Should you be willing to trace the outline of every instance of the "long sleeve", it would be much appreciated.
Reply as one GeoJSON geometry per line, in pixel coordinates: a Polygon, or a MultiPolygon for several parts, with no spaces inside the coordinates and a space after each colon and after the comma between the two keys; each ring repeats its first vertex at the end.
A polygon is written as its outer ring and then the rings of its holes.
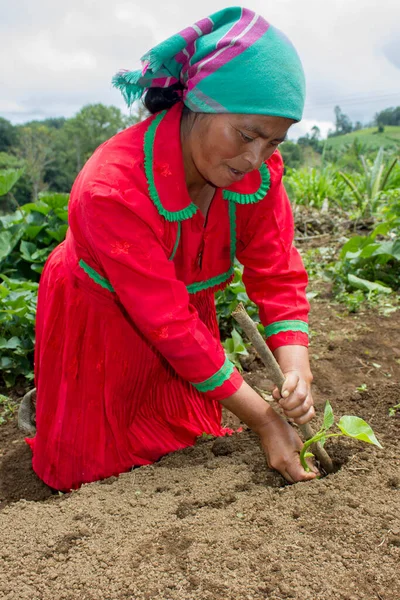
{"type": "Polygon", "coordinates": [[[308,320],[309,304],[306,297],[307,275],[300,256],[293,244],[294,234],[294,226],[291,208],[282,180],[283,165],[279,153],[275,153],[268,165],[271,173],[271,186],[265,198],[254,207],[238,244],[237,258],[244,265],[243,280],[249,297],[258,306],[261,322],[264,327],[268,345],[273,350],[280,346],[295,344],[308,346],[308,320]]]}
{"type": "Polygon", "coordinates": [[[198,391],[206,393],[210,399],[221,400],[233,394],[242,384],[242,377],[226,357],[220,341],[215,339],[200,319],[196,310],[190,303],[190,297],[183,282],[177,279],[173,262],[169,258],[161,240],[162,228],[160,218],[146,196],[135,190],[129,190],[123,194],[107,186],[97,185],[85,198],[82,208],[82,234],[87,239],[95,264],[88,266],[100,272],[100,276],[106,280],[108,287],[125,309],[134,325],[165,358],[182,378],[190,382],[198,391]]]}

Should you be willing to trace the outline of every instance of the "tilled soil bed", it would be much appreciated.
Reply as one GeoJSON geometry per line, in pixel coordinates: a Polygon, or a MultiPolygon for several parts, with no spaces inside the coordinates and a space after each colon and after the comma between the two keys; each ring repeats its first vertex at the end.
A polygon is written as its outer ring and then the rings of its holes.
{"type": "MultiPolygon", "coordinates": [[[[155,465],[136,469],[119,477],[86,486],[70,495],[52,496],[50,490],[35,477],[30,467],[30,452],[13,422],[0,427],[0,501],[4,507],[0,514],[0,598],[10,600],[111,600],[123,599],[196,600],[278,600],[290,598],[301,600],[400,600],[400,466],[399,449],[400,413],[390,417],[389,409],[400,402],[400,321],[397,313],[385,318],[372,312],[347,317],[338,306],[314,301],[312,320],[313,339],[311,348],[317,408],[329,398],[337,415],[355,414],[367,420],[384,446],[383,450],[342,438],[326,444],[338,468],[336,473],[317,481],[288,486],[280,476],[267,468],[256,437],[246,430],[231,437],[199,441],[196,446],[168,456],[155,465]]],[[[271,388],[258,361],[253,361],[246,379],[262,391],[271,388]]]]}

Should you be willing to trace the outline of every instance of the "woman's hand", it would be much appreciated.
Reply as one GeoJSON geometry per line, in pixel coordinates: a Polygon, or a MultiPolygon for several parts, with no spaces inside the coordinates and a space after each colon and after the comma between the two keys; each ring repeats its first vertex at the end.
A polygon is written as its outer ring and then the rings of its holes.
{"type": "Polygon", "coordinates": [[[280,472],[286,480],[292,483],[301,481],[314,479],[319,473],[315,466],[309,460],[308,463],[312,471],[306,472],[300,462],[299,454],[302,448],[303,444],[295,429],[291,426],[278,415],[276,415],[278,419],[274,419],[258,432],[262,446],[267,460],[268,466],[280,472]]]}
{"type": "Polygon", "coordinates": [[[274,409],[259,396],[247,383],[243,382],[239,390],[231,396],[221,401],[222,405],[237,416],[259,435],[263,449],[266,455],[268,465],[278,471],[290,482],[294,482],[316,478],[317,471],[311,472],[306,472],[301,465],[299,455],[302,446],[302,442],[295,430],[276,413],[274,409]]]}
{"type": "Polygon", "coordinates": [[[308,350],[305,346],[290,345],[277,348],[274,353],[285,377],[285,381],[282,387],[282,394],[276,387],[273,391],[273,396],[279,403],[285,414],[288,419],[300,425],[309,422],[315,415],[315,413],[311,391],[312,376],[309,363],[308,350]]]}

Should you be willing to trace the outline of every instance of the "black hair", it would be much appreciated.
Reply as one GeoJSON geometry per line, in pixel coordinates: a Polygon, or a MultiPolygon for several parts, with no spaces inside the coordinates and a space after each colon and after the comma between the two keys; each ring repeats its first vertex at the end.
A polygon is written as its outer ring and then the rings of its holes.
{"type": "Polygon", "coordinates": [[[154,114],[160,111],[171,108],[173,105],[182,100],[182,93],[183,87],[180,83],[176,83],[167,88],[159,88],[157,87],[149,88],[144,97],[143,102],[148,111],[152,114],[154,114]]]}

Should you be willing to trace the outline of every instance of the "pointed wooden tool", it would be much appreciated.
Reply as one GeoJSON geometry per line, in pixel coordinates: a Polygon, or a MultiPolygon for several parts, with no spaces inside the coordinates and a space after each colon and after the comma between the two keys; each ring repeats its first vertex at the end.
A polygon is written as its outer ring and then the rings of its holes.
{"type": "MultiPolygon", "coordinates": [[[[256,325],[247,313],[242,303],[240,303],[232,313],[233,318],[238,322],[259,355],[263,363],[268,370],[270,377],[277,387],[281,391],[285,378],[273,354],[265,342],[258,330],[256,325]]],[[[325,449],[318,443],[312,445],[312,450],[322,467],[326,473],[332,473],[334,469],[332,461],[325,449]]],[[[311,427],[308,423],[299,426],[305,441],[312,438],[314,434],[311,427]]]]}

